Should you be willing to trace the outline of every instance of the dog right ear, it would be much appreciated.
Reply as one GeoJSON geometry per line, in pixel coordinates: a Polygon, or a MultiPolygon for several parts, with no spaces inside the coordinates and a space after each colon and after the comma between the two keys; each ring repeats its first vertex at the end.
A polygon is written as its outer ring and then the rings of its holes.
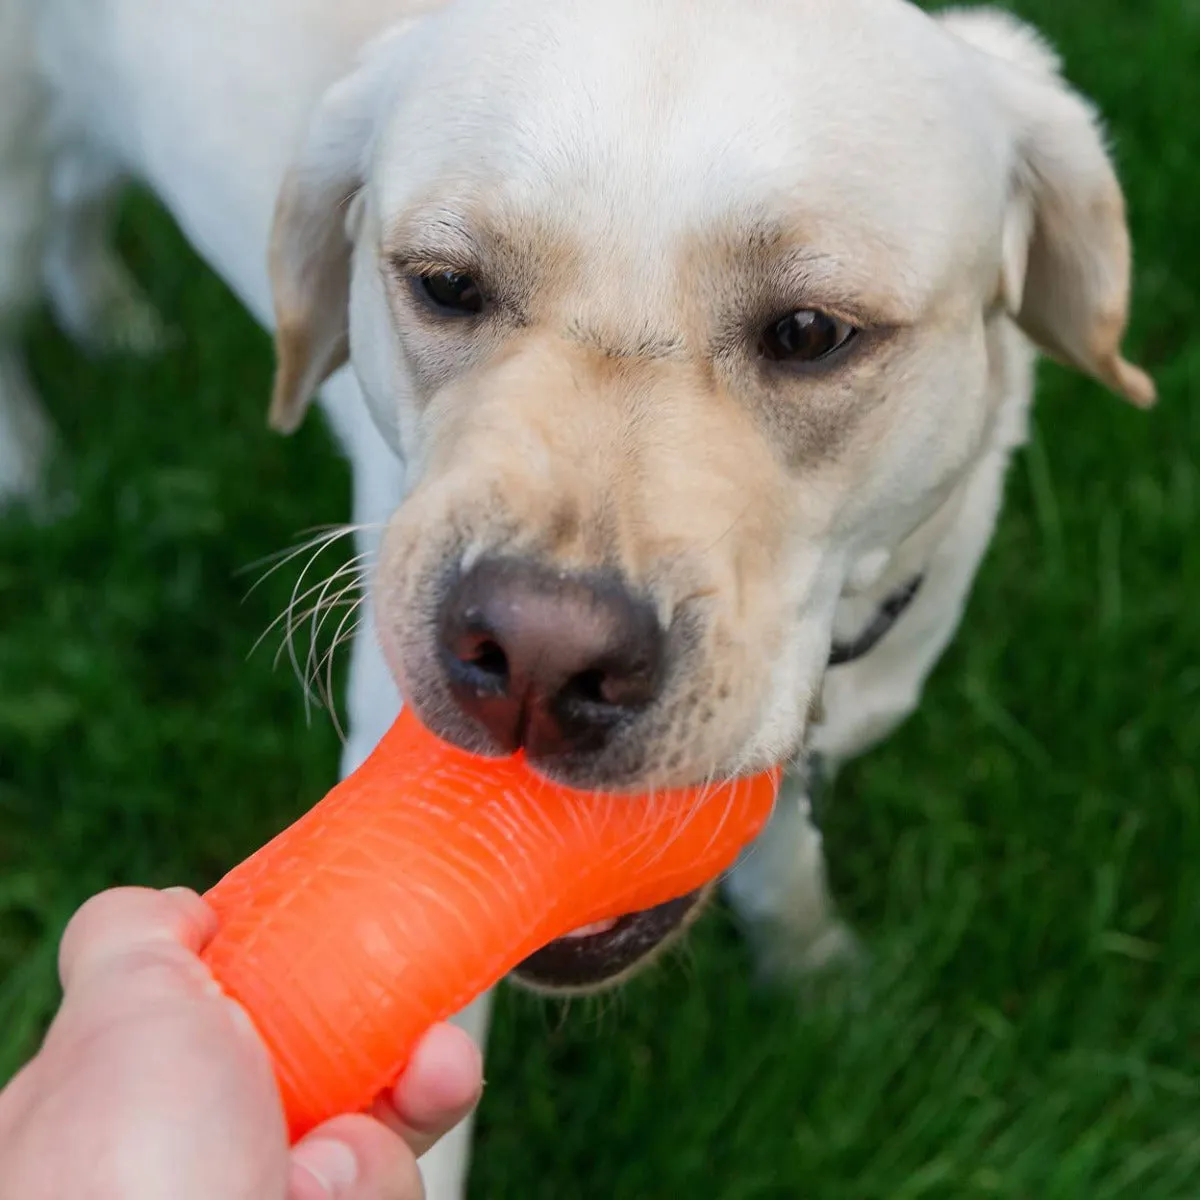
{"type": "Polygon", "coordinates": [[[1057,56],[1031,28],[1004,12],[982,8],[941,11],[940,24],[983,55],[978,61],[1011,131],[1013,161],[1008,210],[1003,229],[1002,291],[1012,317],[1046,353],[1088,374],[1140,408],[1155,403],[1155,385],[1147,374],[1122,356],[1121,343],[1126,328],[1130,286],[1131,253],[1124,198],[1093,107],[1062,80],[1057,56]]]}
{"type": "Polygon", "coordinates": [[[392,48],[414,22],[394,27],[368,46],[355,69],[325,92],[312,117],[302,143],[285,176],[278,196],[270,239],[268,265],[274,306],[276,367],[268,423],[277,433],[292,433],[299,427],[317,388],[348,359],[348,313],[352,246],[359,206],[356,202],[388,83],[396,78],[392,48]]]}

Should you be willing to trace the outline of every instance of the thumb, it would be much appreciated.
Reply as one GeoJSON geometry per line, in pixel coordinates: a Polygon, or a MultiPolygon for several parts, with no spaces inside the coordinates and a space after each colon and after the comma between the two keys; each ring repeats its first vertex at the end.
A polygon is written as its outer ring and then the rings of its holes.
{"type": "Polygon", "coordinates": [[[58,967],[63,988],[67,994],[111,973],[114,968],[132,968],[153,963],[175,965],[190,981],[201,984],[209,977],[196,956],[216,931],[217,917],[196,893],[182,888],[161,892],[146,888],[124,887],[104,891],[85,902],[68,923],[61,940],[58,967]]]}

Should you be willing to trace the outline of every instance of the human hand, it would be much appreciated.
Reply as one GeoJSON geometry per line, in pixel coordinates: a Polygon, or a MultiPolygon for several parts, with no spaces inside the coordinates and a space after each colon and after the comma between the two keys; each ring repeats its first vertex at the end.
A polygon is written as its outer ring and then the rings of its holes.
{"type": "Polygon", "coordinates": [[[222,994],[198,954],[216,930],[216,916],[194,891],[120,888],[92,897],[74,916],[63,935],[58,963],[65,996],[41,1049],[0,1094],[0,1196],[34,1200],[361,1200],[420,1200],[423,1192],[415,1159],[474,1108],[482,1088],[480,1054],[466,1034],[450,1025],[437,1026],[424,1037],[400,1081],[366,1114],[341,1116],[314,1130],[291,1149],[267,1052],[243,1009],[222,994]]]}

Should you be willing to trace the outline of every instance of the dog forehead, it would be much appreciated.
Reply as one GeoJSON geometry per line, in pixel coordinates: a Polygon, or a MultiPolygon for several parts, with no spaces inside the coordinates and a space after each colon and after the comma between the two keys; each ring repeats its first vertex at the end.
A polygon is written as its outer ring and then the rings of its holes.
{"type": "Polygon", "coordinates": [[[406,78],[376,142],[370,181],[385,221],[426,200],[494,200],[512,214],[535,209],[546,224],[568,228],[604,254],[642,252],[677,231],[694,232],[739,211],[784,222],[806,216],[850,245],[857,241],[894,251],[896,270],[933,285],[955,254],[987,244],[1005,199],[1008,145],[998,119],[959,48],[928,16],[901,0],[613,0],[459,0],[437,14],[406,64],[406,78]]]}

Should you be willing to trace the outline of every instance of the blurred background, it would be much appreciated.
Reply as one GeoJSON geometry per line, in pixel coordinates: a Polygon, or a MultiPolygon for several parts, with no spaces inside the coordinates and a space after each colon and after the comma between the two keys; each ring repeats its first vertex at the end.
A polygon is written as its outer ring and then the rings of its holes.
{"type": "MultiPolygon", "coordinates": [[[[1006,510],[958,638],[905,729],[840,776],[824,818],[834,889],[872,956],[862,979],[789,992],[753,989],[747,956],[725,911],[709,913],[686,948],[614,997],[562,1005],[505,990],[493,1037],[471,1195],[499,1198],[794,1197],[859,1200],[973,1196],[1159,1200],[1200,1195],[1200,464],[1200,4],[1195,0],[1029,0],[1015,9],[1046,32],[1065,58],[1067,76],[1103,110],[1128,199],[1137,261],[1131,357],[1155,374],[1162,402],[1145,415],[1054,366],[1044,365],[1032,443],[1015,462],[1006,510]]],[[[266,432],[270,345],[150,200],[134,195],[124,211],[121,243],[139,278],[180,338],[162,357],[87,360],[44,320],[32,333],[32,369],[63,438],[56,476],[69,493],[50,520],[0,515],[0,1080],[31,1054],[57,999],[53,954],[64,920],[87,895],[117,882],[207,885],[323,793],[335,774],[338,739],[327,713],[308,711],[275,631],[251,649],[287,604],[304,558],[282,567],[251,592],[267,557],[348,516],[348,474],[317,419],[288,441],[266,432]]],[[[332,548],[317,564],[332,572],[351,551],[332,548]]]]}

